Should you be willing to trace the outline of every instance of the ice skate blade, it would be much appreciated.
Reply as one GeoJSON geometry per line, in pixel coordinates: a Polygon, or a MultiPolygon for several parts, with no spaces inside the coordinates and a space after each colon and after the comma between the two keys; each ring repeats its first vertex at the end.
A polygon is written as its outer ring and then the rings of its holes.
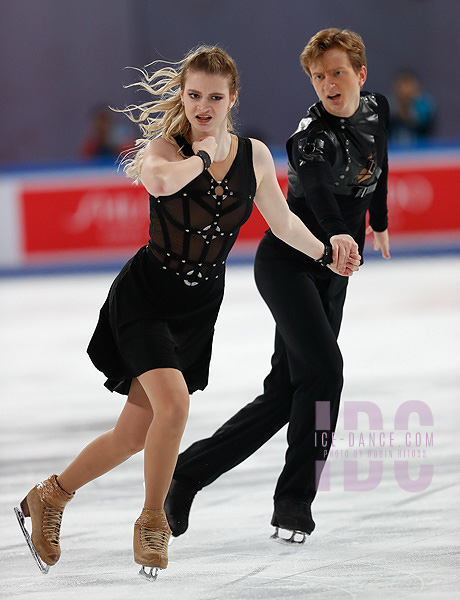
{"type": "Polygon", "coordinates": [[[276,542],[281,544],[293,546],[293,545],[298,546],[303,545],[305,542],[307,534],[305,532],[295,531],[290,531],[291,534],[289,538],[284,537],[280,536],[278,527],[276,527],[275,532],[270,538],[276,542]],[[300,536],[300,539],[297,539],[296,536],[300,536]]]}
{"type": "Polygon", "coordinates": [[[141,569],[139,571],[139,575],[149,581],[156,581],[158,575],[159,567],[155,567],[142,565],[141,569]],[[154,569],[156,571],[153,573],[154,569]]]}
{"type": "Polygon", "coordinates": [[[28,531],[25,525],[25,518],[22,512],[18,507],[14,507],[14,511],[20,526],[23,534],[31,552],[42,574],[47,574],[49,571],[49,566],[42,561],[34,547],[28,531]]]}

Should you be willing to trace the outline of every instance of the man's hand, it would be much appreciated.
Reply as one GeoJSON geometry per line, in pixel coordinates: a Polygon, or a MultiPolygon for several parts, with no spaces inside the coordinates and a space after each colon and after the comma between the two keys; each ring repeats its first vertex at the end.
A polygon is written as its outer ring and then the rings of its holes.
{"type": "Polygon", "coordinates": [[[351,236],[347,234],[338,234],[340,235],[335,235],[330,238],[330,242],[333,250],[333,264],[340,275],[347,275],[347,264],[349,261],[350,255],[359,255],[358,246],[357,244],[351,236]]]}
{"type": "Polygon", "coordinates": [[[349,257],[345,266],[345,271],[340,273],[334,264],[328,265],[328,268],[338,275],[347,276],[347,277],[352,276],[354,272],[359,270],[361,260],[361,256],[359,254],[355,254],[351,253],[349,257]]]}
{"type": "Polygon", "coordinates": [[[377,232],[373,230],[371,226],[368,226],[366,230],[366,234],[369,234],[373,233],[374,235],[373,247],[375,251],[381,250],[382,257],[386,259],[391,259],[389,248],[389,238],[388,229],[381,232],[377,232]]]}

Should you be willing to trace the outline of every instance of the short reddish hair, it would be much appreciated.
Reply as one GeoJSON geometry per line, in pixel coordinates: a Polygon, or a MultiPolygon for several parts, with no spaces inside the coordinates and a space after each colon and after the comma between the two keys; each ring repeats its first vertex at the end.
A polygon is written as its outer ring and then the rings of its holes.
{"type": "Polygon", "coordinates": [[[309,77],[311,77],[310,64],[319,58],[328,50],[332,48],[337,48],[346,52],[353,68],[358,74],[362,66],[366,66],[366,62],[365,47],[362,38],[358,34],[346,29],[342,30],[335,28],[331,28],[322,30],[315,34],[309,41],[300,56],[300,61],[303,68],[309,77]]]}

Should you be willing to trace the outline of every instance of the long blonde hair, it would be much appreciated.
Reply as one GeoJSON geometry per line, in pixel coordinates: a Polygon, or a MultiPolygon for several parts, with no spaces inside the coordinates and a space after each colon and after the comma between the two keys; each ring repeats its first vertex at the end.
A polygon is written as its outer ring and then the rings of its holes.
{"type": "MultiPolygon", "coordinates": [[[[168,65],[150,74],[146,68],[152,65],[165,64],[166,61],[156,61],[143,69],[137,69],[142,75],[141,80],[125,87],[135,87],[143,89],[150,93],[155,99],[139,105],[131,105],[120,111],[128,116],[133,122],[138,124],[144,136],[136,140],[134,148],[127,151],[122,155],[121,165],[128,176],[139,182],[144,150],[150,140],[161,137],[173,143],[176,135],[184,135],[189,131],[190,127],[179,92],[184,88],[186,79],[189,72],[203,72],[207,74],[228,76],[230,97],[238,91],[239,77],[235,62],[224,50],[217,46],[202,46],[191,50],[184,59],[176,63],[166,63],[168,65]]],[[[230,111],[227,125],[230,130],[234,129],[230,111]]]]}

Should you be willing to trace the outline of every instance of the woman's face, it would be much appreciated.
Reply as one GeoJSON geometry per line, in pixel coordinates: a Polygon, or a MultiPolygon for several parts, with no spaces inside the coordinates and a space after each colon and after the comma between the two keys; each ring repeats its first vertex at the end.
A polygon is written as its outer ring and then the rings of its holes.
{"type": "Polygon", "coordinates": [[[194,131],[207,137],[222,127],[227,128],[227,119],[228,113],[236,100],[236,93],[231,97],[229,87],[230,81],[228,76],[222,75],[211,75],[200,71],[192,72],[187,75],[184,86],[181,92],[181,98],[184,105],[186,115],[194,131]]]}
{"type": "Polygon", "coordinates": [[[330,48],[320,57],[309,65],[311,76],[311,81],[316,92],[326,111],[335,116],[346,118],[352,116],[358,108],[360,99],[360,91],[366,79],[367,73],[366,67],[362,66],[358,73],[353,68],[346,52],[338,48],[330,48]]]}

